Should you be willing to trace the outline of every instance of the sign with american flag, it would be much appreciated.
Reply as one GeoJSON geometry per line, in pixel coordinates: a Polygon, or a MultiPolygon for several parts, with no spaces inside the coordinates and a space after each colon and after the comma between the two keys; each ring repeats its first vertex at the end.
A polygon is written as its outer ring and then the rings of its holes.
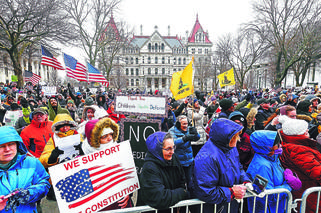
{"type": "Polygon", "coordinates": [[[59,164],[49,168],[49,171],[56,196],[60,212],[76,213],[83,212],[97,212],[139,189],[139,183],[136,171],[131,148],[129,141],[124,141],[126,142],[117,143],[105,149],[83,156],[74,159],[64,163],[59,164]]]}
{"type": "Polygon", "coordinates": [[[41,78],[42,77],[38,75],[29,71],[25,70],[24,75],[24,82],[31,82],[33,86],[36,85],[40,80],[41,78]]]}
{"type": "Polygon", "coordinates": [[[75,79],[79,81],[87,81],[87,70],[86,66],[80,63],[73,57],[64,53],[64,62],[66,67],[67,73],[67,77],[70,77],[75,79]]]}
{"type": "Polygon", "coordinates": [[[62,66],[60,62],[51,54],[49,50],[48,50],[43,46],[41,45],[42,54],[42,58],[41,65],[44,65],[52,67],[55,69],[61,70],[65,70],[62,66]]]}
{"type": "Polygon", "coordinates": [[[109,86],[109,82],[106,79],[100,72],[100,71],[93,66],[89,63],[87,63],[88,71],[88,82],[98,82],[102,84],[103,86],[107,87],[109,86]]]}

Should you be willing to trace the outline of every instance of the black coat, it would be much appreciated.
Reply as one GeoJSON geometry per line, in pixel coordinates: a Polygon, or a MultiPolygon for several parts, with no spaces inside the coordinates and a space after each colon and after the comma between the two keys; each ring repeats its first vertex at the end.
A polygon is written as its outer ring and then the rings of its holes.
{"type": "Polygon", "coordinates": [[[255,125],[255,130],[264,130],[264,124],[263,122],[267,120],[271,115],[272,114],[271,111],[263,109],[264,108],[259,107],[258,110],[258,112],[255,118],[256,118],[255,125]]]}
{"type": "Polygon", "coordinates": [[[142,171],[140,175],[140,184],[141,188],[139,194],[140,198],[145,204],[157,209],[166,209],[187,198],[188,200],[189,194],[186,190],[186,184],[184,172],[182,167],[179,162],[178,157],[174,154],[170,163],[161,161],[148,152],[147,156],[146,156],[142,171]]]}

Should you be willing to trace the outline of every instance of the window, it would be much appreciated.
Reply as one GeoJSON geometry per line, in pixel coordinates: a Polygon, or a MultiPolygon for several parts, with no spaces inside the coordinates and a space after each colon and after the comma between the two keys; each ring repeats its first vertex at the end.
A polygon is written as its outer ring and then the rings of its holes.
{"type": "Polygon", "coordinates": [[[148,75],[151,75],[151,68],[148,68],[148,75]]]}
{"type": "Polygon", "coordinates": [[[181,58],[178,58],[178,64],[181,65],[181,58]]]}
{"type": "Polygon", "coordinates": [[[158,57],[155,57],[155,64],[159,63],[158,62],[158,57]]]}
{"type": "Polygon", "coordinates": [[[195,54],[195,48],[192,48],[192,54],[195,54]]]}
{"type": "Polygon", "coordinates": [[[134,60],[132,56],[131,59],[131,64],[135,63],[132,61],[134,60]]]}
{"type": "Polygon", "coordinates": [[[138,58],[134,59],[136,60],[136,64],[140,63],[139,62],[138,58]]]}
{"type": "Polygon", "coordinates": [[[149,52],[151,52],[151,44],[149,42],[148,47],[149,52]]]}
{"type": "Polygon", "coordinates": [[[151,78],[147,78],[147,87],[150,88],[151,88],[151,78]]]}
{"type": "Polygon", "coordinates": [[[166,78],[162,78],[162,88],[165,88],[166,86],[166,78]]]}
{"type": "Polygon", "coordinates": [[[175,66],[176,62],[176,58],[175,57],[173,61],[175,62],[173,62],[175,66]]]}
{"type": "Polygon", "coordinates": [[[170,64],[170,57],[168,57],[168,64],[170,64]]]}
{"type": "Polygon", "coordinates": [[[176,72],[176,69],[173,69],[173,72],[176,72]]]}
{"type": "Polygon", "coordinates": [[[127,78],[126,83],[126,85],[129,86],[129,80],[127,78]]]}
{"type": "Polygon", "coordinates": [[[186,58],[183,58],[183,63],[185,66],[186,62],[186,58]]]}
{"type": "Polygon", "coordinates": [[[155,87],[155,88],[159,88],[159,79],[154,79],[155,87]]]}
{"type": "Polygon", "coordinates": [[[136,85],[138,88],[139,84],[139,79],[136,79],[136,85]]]}
{"type": "Polygon", "coordinates": [[[163,44],[162,42],[161,47],[162,52],[164,52],[164,42],[163,44]]]}
{"type": "Polygon", "coordinates": [[[137,67],[136,72],[136,76],[140,75],[139,74],[139,69],[137,67]]]}
{"type": "Polygon", "coordinates": [[[151,57],[148,57],[148,64],[151,64],[151,57]]]}
{"type": "Polygon", "coordinates": [[[126,69],[126,75],[128,76],[129,75],[129,71],[127,67],[126,69]]]}
{"type": "Polygon", "coordinates": [[[202,49],[200,47],[198,50],[198,54],[202,54],[202,49]]]}
{"type": "Polygon", "coordinates": [[[144,64],[144,56],[142,56],[142,64],[144,64]]]}
{"type": "Polygon", "coordinates": [[[162,64],[165,64],[165,57],[162,57],[162,64]]]}
{"type": "Polygon", "coordinates": [[[134,70],[135,69],[131,68],[131,73],[132,77],[134,74],[134,70]]]}
{"type": "Polygon", "coordinates": [[[165,75],[165,68],[162,68],[162,74],[165,75]]]}
{"type": "Polygon", "coordinates": [[[205,54],[208,54],[209,53],[207,47],[205,50],[205,54]]]}
{"type": "Polygon", "coordinates": [[[131,86],[134,86],[134,79],[131,79],[131,86]]]}
{"type": "Polygon", "coordinates": [[[159,69],[155,68],[155,75],[158,75],[158,70],[159,69]]]}
{"type": "Polygon", "coordinates": [[[158,52],[158,45],[159,44],[155,43],[155,52],[158,52]]]}
{"type": "Polygon", "coordinates": [[[128,64],[128,57],[125,58],[125,63],[128,64]]]}

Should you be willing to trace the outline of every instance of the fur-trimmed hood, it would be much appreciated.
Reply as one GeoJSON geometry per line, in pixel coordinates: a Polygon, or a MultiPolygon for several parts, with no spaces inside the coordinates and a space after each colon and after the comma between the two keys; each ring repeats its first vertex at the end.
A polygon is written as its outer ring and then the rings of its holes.
{"type": "Polygon", "coordinates": [[[307,121],[308,123],[312,121],[312,118],[310,116],[301,114],[298,114],[297,117],[297,119],[299,119],[307,121]]]}
{"type": "Polygon", "coordinates": [[[108,118],[104,118],[99,120],[98,119],[92,120],[87,122],[85,126],[85,135],[87,139],[89,144],[93,147],[98,148],[100,147],[100,140],[101,134],[104,128],[106,128],[110,127],[113,131],[113,140],[116,141],[118,140],[119,131],[119,127],[118,126],[112,119],[108,118]]]}
{"type": "Polygon", "coordinates": [[[54,120],[52,126],[52,131],[55,133],[59,133],[59,130],[56,130],[56,127],[63,124],[68,124],[72,125],[71,128],[71,130],[75,130],[77,126],[77,124],[72,118],[69,114],[57,114],[57,115],[54,120]]]}

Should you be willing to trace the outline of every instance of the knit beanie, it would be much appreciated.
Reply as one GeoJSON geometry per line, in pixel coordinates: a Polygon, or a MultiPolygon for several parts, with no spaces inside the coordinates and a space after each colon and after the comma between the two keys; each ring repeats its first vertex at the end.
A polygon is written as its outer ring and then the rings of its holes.
{"type": "Polygon", "coordinates": [[[284,120],[279,118],[279,122],[281,122],[282,124],[282,129],[284,134],[287,135],[303,135],[306,131],[308,128],[308,124],[306,121],[298,119],[284,119],[284,120]],[[283,121],[284,123],[282,123],[283,121]]]}
{"type": "Polygon", "coordinates": [[[86,98],[85,103],[85,105],[89,106],[94,105],[94,101],[91,97],[87,97],[89,98],[86,98]]]}
{"type": "Polygon", "coordinates": [[[228,99],[222,99],[219,103],[219,104],[222,109],[222,110],[226,111],[228,109],[232,106],[233,106],[233,101],[228,99]]]}

